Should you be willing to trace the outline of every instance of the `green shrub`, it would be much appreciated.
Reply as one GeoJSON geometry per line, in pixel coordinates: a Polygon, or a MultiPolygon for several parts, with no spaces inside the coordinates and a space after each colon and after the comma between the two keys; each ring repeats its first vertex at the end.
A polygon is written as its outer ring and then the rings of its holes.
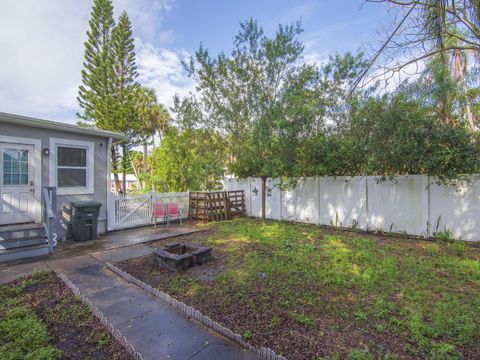
{"type": "Polygon", "coordinates": [[[364,161],[352,168],[352,175],[383,175],[387,178],[407,174],[428,174],[434,176],[438,176],[441,182],[447,182],[464,174],[476,173],[480,170],[479,142],[467,129],[461,126],[451,126],[443,125],[421,101],[412,100],[401,94],[394,94],[376,98],[372,97],[354,106],[351,113],[352,119],[352,125],[351,132],[348,136],[352,137],[351,144],[362,151],[364,161]]]}

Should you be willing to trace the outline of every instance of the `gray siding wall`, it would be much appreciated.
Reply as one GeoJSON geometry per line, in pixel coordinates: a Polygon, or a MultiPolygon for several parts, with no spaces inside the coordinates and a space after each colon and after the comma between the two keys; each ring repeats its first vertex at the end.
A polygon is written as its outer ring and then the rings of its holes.
{"type": "MultiPolygon", "coordinates": [[[[7,136],[40,139],[42,143],[42,149],[50,147],[50,138],[56,138],[69,139],[83,141],[89,141],[94,143],[94,193],[87,195],[59,195],[57,199],[59,213],[58,215],[69,221],[70,202],[77,200],[95,200],[103,204],[100,210],[98,230],[100,234],[106,232],[107,210],[107,191],[111,191],[107,187],[107,162],[108,138],[66,132],[64,131],[55,131],[33,127],[9,124],[0,122],[0,134],[7,136]]],[[[42,151],[42,186],[49,186],[49,156],[44,156],[42,151]]]]}

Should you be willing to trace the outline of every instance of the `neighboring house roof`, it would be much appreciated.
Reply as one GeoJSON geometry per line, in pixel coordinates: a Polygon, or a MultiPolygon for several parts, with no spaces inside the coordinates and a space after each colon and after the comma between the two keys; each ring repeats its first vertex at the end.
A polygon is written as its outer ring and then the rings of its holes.
{"type": "MultiPolygon", "coordinates": [[[[136,182],[138,181],[135,175],[133,174],[126,174],[126,181],[129,182],[136,182]]],[[[119,180],[122,181],[123,179],[123,175],[124,174],[120,173],[118,175],[119,180]]],[[[112,172],[111,176],[111,180],[114,180],[114,175],[112,172]]]]}
{"type": "Polygon", "coordinates": [[[46,129],[58,130],[101,137],[111,138],[118,141],[127,140],[130,138],[122,133],[75,125],[53,121],[35,118],[12,114],[0,112],[0,122],[15,124],[46,129]]]}

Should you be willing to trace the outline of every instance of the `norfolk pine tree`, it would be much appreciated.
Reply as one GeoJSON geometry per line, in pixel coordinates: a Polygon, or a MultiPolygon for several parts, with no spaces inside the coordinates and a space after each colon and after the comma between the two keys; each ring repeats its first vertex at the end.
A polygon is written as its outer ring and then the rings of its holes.
{"type": "Polygon", "coordinates": [[[113,13],[113,7],[110,0],[94,0],[94,4],[92,10],[87,33],[87,40],[84,44],[85,48],[84,56],[85,60],[83,64],[84,68],[81,73],[82,79],[82,84],[79,88],[78,97],[79,105],[83,110],[83,114],[76,114],[83,120],[82,125],[94,125],[99,128],[108,129],[111,121],[111,99],[108,99],[112,89],[112,71],[113,71],[110,53],[111,33],[114,26],[113,13]]]}
{"type": "MultiPolygon", "coordinates": [[[[122,13],[116,26],[113,17],[113,8],[111,0],[94,0],[85,47],[85,55],[84,68],[82,72],[82,84],[79,88],[78,97],[79,105],[83,110],[83,114],[77,114],[82,120],[79,124],[87,126],[94,126],[101,129],[125,132],[133,139],[136,132],[136,118],[134,114],[134,103],[133,90],[136,85],[135,81],[136,75],[135,56],[131,25],[126,12],[122,13]]],[[[112,169],[115,177],[116,189],[120,189],[118,177],[119,159],[116,147],[112,147],[112,169]]],[[[124,144],[124,166],[126,161],[127,146],[124,144]]]]}
{"type": "MultiPolygon", "coordinates": [[[[135,112],[135,102],[134,89],[139,85],[134,81],[138,75],[136,70],[134,44],[132,27],[127,13],[124,11],[120,16],[117,23],[112,32],[112,37],[111,52],[113,67],[113,79],[114,115],[114,122],[111,129],[126,133],[132,139],[138,136],[139,128],[138,118],[135,112]]],[[[123,189],[125,189],[126,181],[126,172],[128,161],[128,152],[132,142],[127,144],[122,142],[122,149],[123,189]]]]}
{"type": "MultiPolygon", "coordinates": [[[[115,25],[113,18],[113,6],[111,0],[94,0],[89,27],[87,34],[87,40],[84,44],[85,47],[83,68],[81,73],[82,83],[79,88],[77,99],[81,108],[83,109],[83,113],[76,115],[81,119],[80,124],[86,126],[95,126],[102,129],[111,130],[114,123],[112,89],[113,91],[113,65],[111,53],[111,44],[112,30],[115,25]]],[[[112,146],[112,166],[117,190],[119,187],[118,170],[118,158],[116,149],[112,146]]]]}

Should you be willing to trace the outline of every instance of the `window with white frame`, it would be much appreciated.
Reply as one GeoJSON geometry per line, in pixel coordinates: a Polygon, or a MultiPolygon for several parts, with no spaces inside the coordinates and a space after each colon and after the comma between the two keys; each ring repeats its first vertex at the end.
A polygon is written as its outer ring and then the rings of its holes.
{"type": "Polygon", "coordinates": [[[52,185],[58,187],[58,194],[82,194],[93,193],[93,179],[94,173],[93,166],[94,144],[91,142],[87,142],[59,139],[51,139],[51,152],[50,156],[51,162],[51,173],[52,185]]]}

